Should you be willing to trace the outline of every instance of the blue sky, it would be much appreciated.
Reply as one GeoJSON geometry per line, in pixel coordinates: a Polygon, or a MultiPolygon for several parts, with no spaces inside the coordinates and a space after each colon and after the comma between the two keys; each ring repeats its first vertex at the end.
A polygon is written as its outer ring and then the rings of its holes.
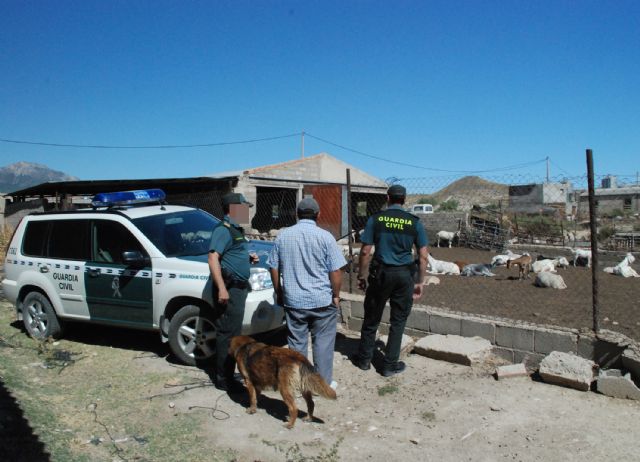
{"type": "MultiPolygon", "coordinates": [[[[593,149],[597,174],[635,175],[640,167],[640,1],[198,1],[58,1],[0,0],[0,139],[76,145],[139,146],[211,144],[277,137],[306,131],[305,154],[326,152],[381,178],[425,177],[491,170],[487,175],[545,176],[545,157],[551,158],[551,175],[580,176],[586,174],[585,148],[593,149]],[[529,166],[511,170],[500,170],[521,163],[529,166]]],[[[193,148],[155,149],[99,149],[46,146],[0,142],[0,167],[18,161],[37,162],[86,180],[101,179],[190,177],[265,165],[301,157],[300,135],[268,141],[193,148]]]]}

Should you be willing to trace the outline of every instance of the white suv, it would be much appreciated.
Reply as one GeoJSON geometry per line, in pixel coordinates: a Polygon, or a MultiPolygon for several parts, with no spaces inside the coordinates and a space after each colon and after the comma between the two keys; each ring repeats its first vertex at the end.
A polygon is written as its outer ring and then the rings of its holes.
{"type": "MultiPolygon", "coordinates": [[[[219,220],[202,210],[185,206],[165,205],[163,192],[157,189],[100,194],[94,197],[93,208],[73,211],[36,213],[25,217],[17,227],[9,246],[5,263],[5,278],[2,282],[5,295],[16,307],[18,318],[22,320],[29,334],[36,338],[61,337],[65,321],[85,321],[158,331],[163,342],[169,342],[172,353],[181,361],[189,365],[204,364],[214,354],[216,333],[213,322],[216,316],[212,302],[212,284],[207,261],[210,237],[219,220]]],[[[247,299],[242,331],[246,334],[266,332],[284,326],[284,311],[275,303],[274,292],[265,259],[273,243],[262,241],[249,241],[250,250],[260,256],[260,263],[251,267],[250,290],[247,299]]]]}

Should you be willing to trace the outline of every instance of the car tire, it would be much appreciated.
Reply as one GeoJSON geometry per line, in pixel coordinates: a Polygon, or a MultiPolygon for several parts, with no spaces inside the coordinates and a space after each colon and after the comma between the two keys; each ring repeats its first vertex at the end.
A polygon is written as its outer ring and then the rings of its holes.
{"type": "Polygon", "coordinates": [[[191,304],[181,307],[172,318],[170,322],[168,335],[170,348],[175,357],[183,363],[192,366],[212,365],[215,352],[216,330],[214,322],[215,317],[210,309],[191,304]]]}
{"type": "Polygon", "coordinates": [[[62,325],[59,320],[52,305],[46,296],[39,292],[29,292],[22,303],[22,315],[24,325],[29,335],[36,339],[42,340],[51,337],[55,339],[60,338],[62,334],[62,325]]]}

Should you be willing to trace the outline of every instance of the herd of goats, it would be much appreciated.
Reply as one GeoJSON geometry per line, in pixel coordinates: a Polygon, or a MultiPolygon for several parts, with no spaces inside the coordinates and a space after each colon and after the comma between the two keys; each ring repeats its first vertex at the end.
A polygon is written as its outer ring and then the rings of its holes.
{"type": "MultiPolygon", "coordinates": [[[[493,269],[498,266],[518,267],[518,280],[528,279],[532,271],[535,275],[535,285],[541,287],[547,287],[559,289],[563,289],[567,287],[562,277],[557,272],[557,267],[564,268],[569,267],[569,262],[565,256],[547,257],[540,255],[535,259],[528,253],[516,254],[508,249],[505,254],[493,256],[491,263],[471,263],[463,261],[456,261],[450,262],[437,259],[430,254],[427,272],[431,274],[437,274],[469,276],[479,276],[490,277],[495,276],[493,269]]],[[[603,271],[607,273],[624,277],[640,277],[631,264],[636,260],[632,253],[627,253],[623,259],[616,265],[612,267],[605,267],[603,271]]],[[[592,259],[592,251],[588,249],[570,249],[573,254],[573,266],[582,261],[586,262],[586,267],[591,267],[592,259]]],[[[451,242],[455,236],[454,233],[443,231],[437,233],[437,244],[439,248],[441,240],[446,240],[451,248],[451,242]]]]}

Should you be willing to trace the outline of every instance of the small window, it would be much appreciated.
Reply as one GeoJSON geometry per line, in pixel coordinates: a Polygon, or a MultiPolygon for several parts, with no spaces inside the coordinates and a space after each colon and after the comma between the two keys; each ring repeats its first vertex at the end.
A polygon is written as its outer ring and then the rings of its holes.
{"type": "Polygon", "coordinates": [[[52,220],[48,243],[48,256],[52,258],[75,260],[87,260],[90,255],[89,238],[88,240],[89,228],[89,222],[86,220],[52,220]]]}
{"type": "Polygon", "coordinates": [[[356,213],[358,217],[366,217],[367,215],[367,203],[366,201],[362,201],[357,203],[356,208],[356,213]]]}
{"type": "Polygon", "coordinates": [[[623,206],[623,210],[627,211],[631,210],[632,204],[632,199],[630,198],[624,198],[623,206]]]}

